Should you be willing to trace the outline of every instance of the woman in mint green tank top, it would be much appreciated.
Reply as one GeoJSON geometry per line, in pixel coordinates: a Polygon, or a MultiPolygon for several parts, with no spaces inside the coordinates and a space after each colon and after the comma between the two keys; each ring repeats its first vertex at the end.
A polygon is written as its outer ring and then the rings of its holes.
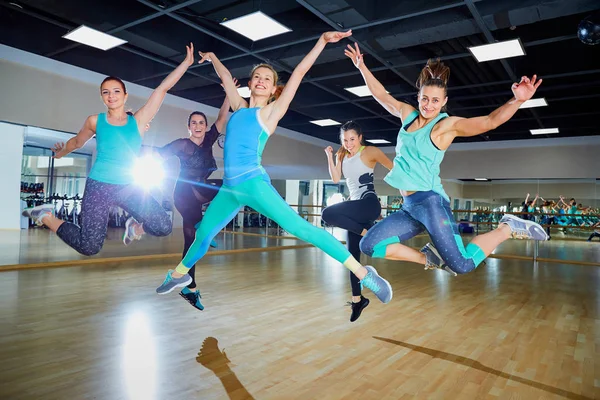
{"type": "Polygon", "coordinates": [[[65,143],[57,143],[53,149],[55,153],[54,158],[61,158],[85,145],[92,137],[96,137],[96,159],[87,179],[82,201],[82,213],[81,226],[61,220],[53,216],[54,205],[48,204],[23,211],[25,215],[35,220],[38,225],[45,225],[66,243],[81,254],[90,256],[96,254],[101,250],[106,236],[110,208],[117,205],[133,216],[127,222],[123,241],[127,244],[141,236],[142,230],[135,231],[134,219],[143,225],[143,231],[155,236],[167,236],[171,231],[171,221],[163,208],[150,196],[145,194],[143,189],[132,186],[132,168],[141,147],[143,134],[147,125],[154,117],[163,101],[166,94],[179,80],[194,61],[193,44],[187,47],[186,58],[153,92],[146,103],[133,115],[126,111],[125,104],[128,96],[124,82],[116,77],[107,77],[102,83],[100,89],[101,98],[107,108],[107,112],[89,116],[78,134],[65,143]]]}
{"type": "Polygon", "coordinates": [[[399,190],[404,198],[403,209],[389,216],[370,230],[361,242],[361,251],[373,257],[411,261],[425,266],[425,269],[440,268],[454,275],[472,271],[501,243],[510,238],[547,240],[548,236],[540,225],[508,214],[502,218],[497,229],[476,237],[465,247],[461,238],[439,175],[441,162],[445,152],[456,137],[476,136],[492,130],[509,120],[518,110],[521,105],[532,97],[542,81],[534,75],[531,79],[525,76],[511,87],[514,97],[489,115],[473,118],[452,117],[442,111],[448,100],[447,85],[450,69],[438,60],[430,60],[422,70],[417,81],[418,97],[418,109],[391,96],[365,65],[358,45],[353,46],[348,45],[345,53],[360,71],[373,97],[389,112],[401,120],[402,126],[397,138],[396,155],[393,168],[385,178],[386,182],[399,190]],[[433,244],[429,243],[419,252],[401,243],[425,231],[430,235],[433,244]]]}
{"type": "Polygon", "coordinates": [[[236,215],[243,206],[247,205],[279,224],[287,232],[318,247],[349,269],[361,282],[363,286],[373,291],[380,301],[387,303],[393,298],[390,284],[378,275],[374,267],[361,265],[337,239],[323,229],[315,227],[302,218],[282,198],[270,183],[270,178],[261,164],[263,150],[268,140],[285,114],[303,78],[328,43],[335,43],[352,34],[348,32],[327,32],[322,34],[313,48],[294,70],[285,87],[279,91],[277,74],[273,67],[267,64],[259,64],[253,68],[248,86],[252,94],[248,102],[239,95],[230,72],[213,53],[201,53],[200,63],[207,61],[211,62],[222,82],[234,113],[229,119],[224,148],[224,178],[222,187],[207,209],[205,215],[196,232],[196,238],[185,257],[175,270],[167,273],[164,282],[155,290],[160,294],[165,294],[189,284],[192,280],[189,274],[190,268],[205,255],[212,238],[236,215]]]}

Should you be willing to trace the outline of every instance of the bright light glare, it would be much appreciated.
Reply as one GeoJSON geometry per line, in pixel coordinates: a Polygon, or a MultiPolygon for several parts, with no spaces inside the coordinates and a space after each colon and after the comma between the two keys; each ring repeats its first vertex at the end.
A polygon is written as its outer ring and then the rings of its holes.
{"type": "Polygon", "coordinates": [[[156,399],[157,391],[157,362],[156,345],[152,327],[149,322],[147,315],[141,311],[136,311],[128,316],[126,326],[124,342],[122,348],[122,361],[123,377],[125,381],[125,388],[129,399],[137,399],[152,400],[156,399]]]}
{"type": "Polygon", "coordinates": [[[146,189],[149,189],[160,186],[163,180],[165,175],[162,163],[161,161],[149,155],[145,155],[137,159],[132,172],[136,184],[141,186],[146,189]]]}
{"type": "Polygon", "coordinates": [[[342,202],[344,201],[344,198],[342,194],[340,193],[335,193],[327,199],[327,206],[331,206],[342,202]]]}

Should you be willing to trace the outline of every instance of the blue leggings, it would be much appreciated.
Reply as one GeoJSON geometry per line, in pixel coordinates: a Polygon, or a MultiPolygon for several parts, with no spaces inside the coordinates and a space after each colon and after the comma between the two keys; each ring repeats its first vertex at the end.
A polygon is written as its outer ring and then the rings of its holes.
{"type": "Polygon", "coordinates": [[[468,244],[465,249],[448,201],[438,193],[431,191],[417,192],[404,198],[404,204],[402,209],[386,218],[371,228],[362,240],[360,246],[362,252],[375,258],[385,258],[386,249],[388,245],[405,241],[426,230],[430,236],[435,247],[448,267],[459,274],[468,273],[475,269],[486,257],[482,249],[473,243],[468,244]]]}

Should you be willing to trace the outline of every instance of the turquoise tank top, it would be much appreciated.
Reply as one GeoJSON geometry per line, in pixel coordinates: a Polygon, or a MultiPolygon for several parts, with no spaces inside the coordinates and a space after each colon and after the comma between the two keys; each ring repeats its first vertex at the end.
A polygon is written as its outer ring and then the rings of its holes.
{"type": "Polygon", "coordinates": [[[444,190],[439,176],[440,170],[440,164],[443,159],[445,152],[436,148],[430,137],[431,132],[436,123],[442,119],[448,117],[448,113],[441,113],[426,125],[416,131],[408,133],[405,128],[417,119],[419,113],[415,109],[406,119],[404,124],[398,133],[395,157],[392,170],[388,173],[384,179],[388,184],[400,190],[411,191],[433,191],[450,200],[444,190]]]}
{"type": "Polygon", "coordinates": [[[260,119],[260,108],[241,108],[233,113],[227,124],[224,148],[224,173],[223,184],[230,186],[235,186],[258,176],[262,176],[265,181],[270,182],[270,178],[264,169],[261,164],[263,151],[269,136],[268,130],[260,119]]]}
{"type": "Polygon", "coordinates": [[[102,113],[97,116],[96,135],[96,148],[97,154],[95,162],[89,174],[89,178],[105,183],[116,184],[130,184],[133,179],[132,172],[134,164],[141,148],[142,138],[139,132],[137,122],[133,116],[129,115],[126,125],[118,126],[112,125],[108,122],[106,113],[102,113]]]}

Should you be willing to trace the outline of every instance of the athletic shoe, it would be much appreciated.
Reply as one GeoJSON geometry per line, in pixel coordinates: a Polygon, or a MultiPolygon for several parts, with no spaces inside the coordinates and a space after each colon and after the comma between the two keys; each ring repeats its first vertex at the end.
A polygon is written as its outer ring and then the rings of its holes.
{"type": "Polygon", "coordinates": [[[217,242],[213,239],[210,244],[210,247],[217,248],[217,242]]]}
{"type": "Polygon", "coordinates": [[[388,281],[383,278],[379,276],[375,268],[371,266],[365,266],[368,272],[366,276],[360,281],[361,285],[361,289],[364,286],[371,290],[377,297],[381,302],[385,303],[389,303],[391,300],[393,295],[393,291],[391,286],[388,281]]]}
{"type": "Polygon", "coordinates": [[[23,209],[22,216],[27,217],[31,219],[39,226],[43,225],[42,219],[49,214],[54,216],[54,206],[51,204],[44,204],[31,208],[23,209]]]}
{"type": "Polygon", "coordinates": [[[447,272],[454,276],[457,276],[457,273],[449,268],[444,262],[437,250],[431,243],[427,243],[420,251],[422,253],[426,255],[426,261],[425,270],[434,269],[439,269],[447,272]]]}
{"type": "Polygon", "coordinates": [[[156,289],[156,293],[161,294],[165,294],[169,293],[178,287],[183,287],[189,285],[192,281],[190,274],[186,274],[179,278],[172,277],[173,270],[169,270],[166,275],[164,282],[156,289]]]}
{"type": "Polygon", "coordinates": [[[179,293],[182,298],[183,298],[194,307],[202,311],[204,308],[200,300],[201,296],[199,290],[191,290],[187,287],[184,287],[180,293],[179,293]]]}
{"type": "Polygon", "coordinates": [[[352,309],[350,320],[350,322],[353,322],[357,320],[360,316],[363,310],[368,306],[370,302],[369,299],[361,295],[360,297],[360,301],[356,303],[352,302],[348,302],[348,305],[350,305],[352,309]]]}
{"type": "Polygon", "coordinates": [[[540,225],[532,221],[522,219],[510,214],[505,214],[499,223],[507,224],[511,230],[511,237],[515,239],[529,239],[541,241],[544,241],[548,240],[548,235],[540,225]]]}
{"type": "Polygon", "coordinates": [[[130,217],[126,222],[125,227],[125,231],[122,239],[124,244],[127,246],[133,242],[135,240],[140,240],[142,237],[142,235],[137,235],[135,232],[136,225],[140,224],[132,217],[130,217]]]}

